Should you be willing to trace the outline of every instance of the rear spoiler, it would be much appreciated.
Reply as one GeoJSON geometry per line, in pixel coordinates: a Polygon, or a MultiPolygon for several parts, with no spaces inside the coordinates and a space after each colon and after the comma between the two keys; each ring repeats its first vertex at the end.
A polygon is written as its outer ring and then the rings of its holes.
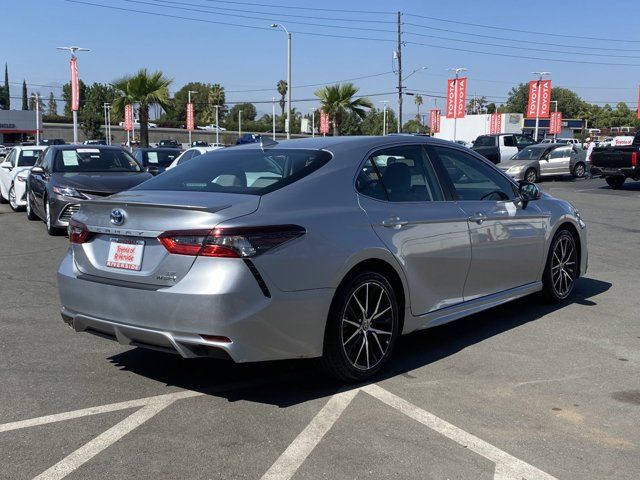
{"type": "Polygon", "coordinates": [[[82,204],[93,205],[110,205],[123,207],[130,206],[140,206],[152,208],[168,208],[180,210],[193,210],[214,213],[225,209],[231,207],[231,204],[210,206],[202,205],[189,205],[165,203],[154,203],[130,201],[112,200],[106,199],[95,199],[82,201],[82,204]]]}

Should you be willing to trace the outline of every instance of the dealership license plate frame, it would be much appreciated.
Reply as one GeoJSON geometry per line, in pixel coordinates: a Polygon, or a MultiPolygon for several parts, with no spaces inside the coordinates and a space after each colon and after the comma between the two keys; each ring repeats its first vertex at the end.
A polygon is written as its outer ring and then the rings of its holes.
{"type": "Polygon", "coordinates": [[[146,243],[144,240],[136,239],[126,239],[114,237],[110,239],[109,249],[106,261],[106,267],[132,272],[141,271],[146,243]],[[119,246],[133,247],[132,251],[119,252],[126,255],[132,255],[132,260],[114,258],[119,246]]]}

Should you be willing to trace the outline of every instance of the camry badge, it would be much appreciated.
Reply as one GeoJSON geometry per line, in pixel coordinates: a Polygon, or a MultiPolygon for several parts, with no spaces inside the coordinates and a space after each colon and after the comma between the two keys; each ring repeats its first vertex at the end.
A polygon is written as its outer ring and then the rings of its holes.
{"type": "Polygon", "coordinates": [[[124,212],[119,209],[113,209],[110,214],[110,220],[111,224],[118,226],[122,225],[124,223],[125,217],[124,212]]]}

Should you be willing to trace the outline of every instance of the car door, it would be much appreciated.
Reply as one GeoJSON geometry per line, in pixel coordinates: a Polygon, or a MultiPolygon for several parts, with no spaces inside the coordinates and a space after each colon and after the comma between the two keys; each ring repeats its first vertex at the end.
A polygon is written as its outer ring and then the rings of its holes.
{"type": "Polygon", "coordinates": [[[373,152],[362,166],[357,183],[360,205],[366,213],[376,234],[397,259],[404,271],[409,289],[409,305],[414,316],[422,314],[461,302],[471,254],[466,215],[455,203],[446,199],[431,162],[421,145],[403,145],[383,148],[373,152]]]}
{"type": "Polygon", "coordinates": [[[506,135],[499,137],[499,138],[502,145],[500,148],[500,156],[501,162],[506,161],[512,158],[518,151],[514,136],[512,135],[506,135]]]}
{"type": "Polygon", "coordinates": [[[477,157],[460,150],[447,147],[432,146],[436,159],[446,167],[447,179],[455,193],[458,205],[467,215],[471,246],[471,262],[464,290],[464,301],[500,292],[537,281],[543,258],[545,235],[545,216],[533,201],[525,205],[519,200],[516,185],[498,170],[477,157]]]}
{"type": "Polygon", "coordinates": [[[15,165],[16,154],[16,150],[12,149],[8,155],[0,162],[0,182],[2,191],[8,199],[8,192],[10,187],[11,179],[11,173],[15,165]]]}
{"type": "Polygon", "coordinates": [[[569,169],[573,147],[570,143],[568,145],[556,148],[551,151],[548,156],[547,165],[548,169],[542,174],[557,175],[569,173],[569,169]]]}

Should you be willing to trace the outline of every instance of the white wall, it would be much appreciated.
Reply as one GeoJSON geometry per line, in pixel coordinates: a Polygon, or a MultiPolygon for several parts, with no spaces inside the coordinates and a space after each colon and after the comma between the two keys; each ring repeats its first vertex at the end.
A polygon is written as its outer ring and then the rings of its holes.
{"type": "MultiPolygon", "coordinates": [[[[457,119],[456,134],[456,139],[472,142],[480,135],[489,134],[489,128],[490,114],[480,114],[478,115],[467,115],[463,118],[457,119]]],[[[524,120],[523,114],[514,114],[506,113],[502,115],[502,133],[521,133],[524,120]]],[[[441,125],[440,132],[433,135],[437,138],[449,140],[454,140],[454,119],[448,119],[443,116],[441,118],[441,125]]]]}

